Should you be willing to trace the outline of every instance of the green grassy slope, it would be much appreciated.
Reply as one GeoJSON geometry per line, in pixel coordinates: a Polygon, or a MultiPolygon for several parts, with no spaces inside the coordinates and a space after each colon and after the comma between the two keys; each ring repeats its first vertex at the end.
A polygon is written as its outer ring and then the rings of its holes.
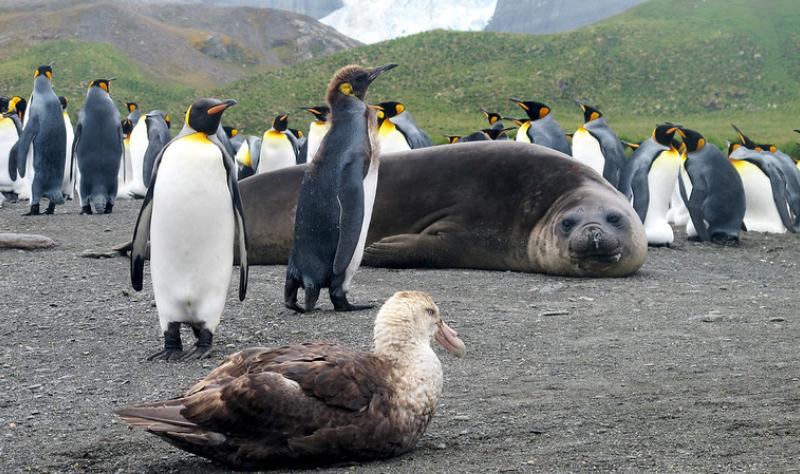
{"type": "Polygon", "coordinates": [[[88,83],[91,79],[117,77],[112,83],[110,92],[120,111],[125,113],[124,102],[128,100],[137,101],[146,109],[163,108],[175,113],[185,111],[185,104],[196,94],[193,89],[170,82],[159,80],[144,73],[136,67],[134,62],[123,52],[111,45],[73,40],[59,40],[41,43],[27,50],[23,50],[12,59],[0,62],[0,93],[10,96],[19,95],[27,99],[31,93],[33,82],[33,71],[37,66],[54,61],[54,72],[53,85],[57,95],[64,95],[70,103],[69,110],[74,122],[85,97],[88,83]]]}
{"type": "Polygon", "coordinates": [[[293,126],[306,125],[311,116],[296,108],[320,102],[328,79],[338,67],[352,62],[373,66],[394,61],[402,65],[374,83],[370,97],[373,102],[392,99],[405,101],[421,125],[433,135],[471,132],[483,126],[480,106],[519,116],[524,114],[506,98],[513,95],[549,103],[566,131],[579,127],[582,118],[572,99],[583,98],[603,109],[610,123],[625,137],[634,141],[648,135],[656,122],[670,120],[700,130],[716,143],[733,136],[728,124],[735,122],[758,139],[784,145],[796,141],[792,129],[800,126],[800,93],[797,80],[800,76],[800,15],[795,0],[658,0],[649,2],[619,16],[574,32],[549,36],[436,31],[358,48],[242,80],[215,91],[216,95],[237,98],[242,105],[230,111],[230,118],[254,134],[265,128],[277,112],[290,111],[294,118],[293,126]]]}

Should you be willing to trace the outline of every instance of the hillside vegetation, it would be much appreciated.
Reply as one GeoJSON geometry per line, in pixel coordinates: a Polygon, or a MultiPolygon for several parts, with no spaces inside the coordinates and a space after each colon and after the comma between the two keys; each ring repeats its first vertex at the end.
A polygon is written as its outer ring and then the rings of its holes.
{"type": "Polygon", "coordinates": [[[795,0],[661,0],[647,2],[619,16],[573,32],[543,36],[478,32],[454,32],[436,31],[357,48],[238,81],[215,91],[216,95],[237,98],[242,105],[230,111],[230,117],[252,133],[265,129],[276,112],[291,111],[295,125],[305,125],[311,117],[297,108],[320,102],[328,79],[337,68],[350,62],[374,66],[394,61],[402,65],[376,81],[369,97],[374,102],[391,99],[405,101],[419,123],[434,136],[446,133],[467,133],[484,126],[480,106],[519,116],[523,114],[507,97],[517,96],[550,104],[565,130],[578,128],[582,118],[572,99],[582,98],[602,108],[611,124],[627,139],[637,140],[649,134],[657,121],[674,121],[701,131],[717,144],[734,137],[728,124],[734,122],[759,139],[784,145],[795,141],[792,129],[800,126],[800,92],[797,80],[800,76],[800,15],[795,0]]]}

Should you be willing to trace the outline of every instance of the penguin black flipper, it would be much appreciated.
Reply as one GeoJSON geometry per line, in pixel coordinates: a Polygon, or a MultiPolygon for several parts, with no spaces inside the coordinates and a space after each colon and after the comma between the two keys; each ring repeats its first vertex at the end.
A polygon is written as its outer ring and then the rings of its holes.
{"type": "Polygon", "coordinates": [[[334,275],[342,275],[348,267],[356,250],[361,232],[365,211],[364,206],[363,173],[352,169],[355,166],[362,166],[362,161],[358,159],[347,160],[347,162],[342,173],[342,178],[337,195],[337,200],[339,215],[339,236],[333,264],[334,275]]]}
{"type": "Polygon", "coordinates": [[[781,170],[772,166],[766,166],[765,172],[769,178],[775,204],[783,224],[789,232],[795,232],[793,220],[789,213],[788,207],[789,201],[786,191],[786,180],[781,170]]]}
{"type": "Polygon", "coordinates": [[[38,132],[39,124],[37,120],[30,120],[26,125],[19,137],[16,147],[16,160],[17,172],[20,177],[25,177],[27,156],[35,138],[38,132]]]}
{"type": "Polygon", "coordinates": [[[631,190],[633,198],[633,207],[643,224],[645,222],[649,206],[649,188],[648,179],[649,167],[639,167],[633,174],[631,182],[631,190]]]}
{"type": "Polygon", "coordinates": [[[589,133],[599,144],[605,161],[605,165],[603,169],[603,177],[617,189],[621,178],[622,171],[627,161],[622,144],[616,136],[609,129],[603,128],[596,129],[584,127],[589,133]]]}
{"type": "Polygon", "coordinates": [[[678,181],[680,195],[686,205],[689,214],[696,231],[701,242],[706,242],[710,240],[708,233],[704,211],[705,202],[708,195],[707,185],[703,179],[700,179],[696,182],[692,182],[693,186],[691,196],[687,198],[685,186],[682,178],[679,176],[678,181]]]}
{"type": "Polygon", "coordinates": [[[223,162],[226,172],[228,187],[231,194],[232,204],[236,222],[238,235],[239,257],[240,275],[238,296],[240,301],[244,300],[246,295],[249,275],[249,269],[247,261],[247,240],[242,201],[239,190],[238,183],[237,168],[235,160],[225,149],[224,145],[220,143],[216,136],[209,136],[210,141],[219,147],[223,157],[223,162]]]}
{"type": "Polygon", "coordinates": [[[297,158],[297,164],[303,164],[307,162],[308,148],[308,141],[307,139],[302,141],[302,143],[299,149],[299,152],[297,158]]]}
{"type": "Polygon", "coordinates": [[[394,116],[390,119],[395,125],[398,130],[404,135],[411,149],[423,148],[432,146],[433,143],[429,136],[421,129],[419,127],[407,111],[394,116]]]}

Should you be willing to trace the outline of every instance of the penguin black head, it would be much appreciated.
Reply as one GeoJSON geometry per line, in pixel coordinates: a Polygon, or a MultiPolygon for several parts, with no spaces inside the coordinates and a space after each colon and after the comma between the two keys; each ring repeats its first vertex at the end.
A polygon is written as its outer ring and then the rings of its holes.
{"type": "Polygon", "coordinates": [[[682,128],[681,130],[684,135],[683,142],[686,147],[687,153],[690,153],[701,150],[705,147],[706,141],[703,135],[696,131],[690,129],[682,128]]]}
{"type": "Polygon", "coordinates": [[[109,85],[110,87],[110,82],[114,79],[95,79],[89,83],[89,88],[91,89],[93,87],[97,87],[108,93],[110,92],[109,85]]]}
{"type": "Polygon", "coordinates": [[[53,75],[53,71],[51,66],[49,65],[42,65],[44,66],[40,66],[35,70],[34,74],[34,78],[36,78],[40,76],[44,76],[48,78],[50,80],[52,80],[53,75]]]}
{"type": "Polygon", "coordinates": [[[730,142],[728,145],[728,156],[730,156],[733,152],[742,147],[743,146],[739,143],[730,142]]]}
{"type": "Polygon", "coordinates": [[[326,105],[318,105],[320,106],[304,107],[303,106],[303,110],[305,110],[312,114],[318,122],[326,122],[331,109],[326,105]]]}
{"type": "Polygon", "coordinates": [[[133,113],[134,111],[138,110],[139,107],[137,103],[133,102],[126,102],[126,107],[129,113],[133,113]]]}
{"type": "Polygon", "coordinates": [[[551,109],[543,103],[531,101],[524,101],[520,99],[511,97],[510,100],[516,103],[519,107],[523,109],[532,121],[542,119],[551,113],[551,109]]]}
{"type": "Polygon", "coordinates": [[[287,130],[288,126],[288,114],[283,114],[275,117],[272,124],[272,128],[279,132],[283,132],[287,130]]]}
{"type": "Polygon", "coordinates": [[[459,135],[444,135],[444,137],[446,137],[448,141],[448,144],[453,144],[458,142],[462,137],[459,135]]]}
{"type": "Polygon", "coordinates": [[[226,135],[229,139],[234,137],[238,135],[239,134],[239,130],[235,127],[229,126],[223,126],[223,129],[226,135]]]}
{"type": "Polygon", "coordinates": [[[502,119],[501,115],[495,112],[490,112],[483,108],[480,109],[488,121],[490,125],[493,125],[502,119]]]}
{"type": "Polygon", "coordinates": [[[9,100],[8,107],[8,112],[16,112],[20,120],[23,120],[27,107],[27,100],[19,96],[14,96],[9,100]]]}
{"type": "Polygon", "coordinates": [[[602,113],[594,107],[579,103],[579,105],[584,115],[584,122],[589,122],[603,117],[602,113]]]}
{"type": "Polygon", "coordinates": [[[304,134],[302,131],[297,129],[292,128],[288,130],[291,132],[297,139],[299,139],[303,138],[304,134]]]}
{"type": "Polygon", "coordinates": [[[222,101],[214,98],[203,98],[195,101],[189,108],[186,114],[185,123],[194,130],[209,135],[215,134],[220,125],[222,114],[227,108],[231,107],[237,103],[235,100],[230,99],[222,101]]]}
{"type": "Polygon", "coordinates": [[[654,131],[652,136],[656,142],[664,146],[675,148],[677,150],[679,144],[674,141],[674,135],[676,132],[683,137],[683,133],[677,125],[670,123],[665,123],[667,124],[658,125],[654,131]]]}
{"type": "Polygon", "coordinates": [[[131,120],[127,118],[121,120],[122,131],[125,136],[129,136],[132,132],[134,126],[131,120]]]}
{"type": "Polygon", "coordinates": [[[391,63],[371,69],[367,69],[357,65],[349,65],[342,68],[335,73],[329,84],[326,96],[326,100],[331,106],[343,100],[347,100],[353,98],[363,101],[365,100],[368,87],[382,73],[397,67],[397,64],[391,63]]]}
{"type": "Polygon", "coordinates": [[[383,113],[385,118],[391,118],[396,116],[400,114],[406,110],[405,104],[399,102],[393,101],[387,101],[385,102],[381,102],[377,104],[379,108],[378,110],[383,113]]]}
{"type": "Polygon", "coordinates": [[[10,99],[6,96],[0,96],[0,114],[4,114],[9,111],[8,110],[9,101],[10,99]]]}
{"type": "Polygon", "coordinates": [[[66,111],[68,107],[68,103],[67,98],[63,96],[59,96],[58,98],[62,108],[62,110],[66,111]]]}
{"type": "Polygon", "coordinates": [[[759,149],[760,147],[748,137],[735,125],[731,124],[732,128],[736,131],[739,141],[739,143],[747,148],[752,150],[763,151],[763,149],[759,149]]]}

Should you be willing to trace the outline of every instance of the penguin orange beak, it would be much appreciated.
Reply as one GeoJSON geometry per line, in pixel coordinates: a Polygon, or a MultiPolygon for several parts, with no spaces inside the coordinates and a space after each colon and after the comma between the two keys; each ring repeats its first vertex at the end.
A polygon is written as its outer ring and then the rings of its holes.
{"type": "Polygon", "coordinates": [[[216,106],[209,108],[207,112],[208,115],[215,115],[221,113],[227,109],[237,104],[237,100],[229,99],[224,101],[220,104],[216,106]]]}
{"type": "Polygon", "coordinates": [[[395,68],[399,65],[395,63],[390,63],[385,65],[377,67],[371,70],[368,76],[368,82],[370,83],[376,79],[380,75],[385,72],[395,68]]]}

